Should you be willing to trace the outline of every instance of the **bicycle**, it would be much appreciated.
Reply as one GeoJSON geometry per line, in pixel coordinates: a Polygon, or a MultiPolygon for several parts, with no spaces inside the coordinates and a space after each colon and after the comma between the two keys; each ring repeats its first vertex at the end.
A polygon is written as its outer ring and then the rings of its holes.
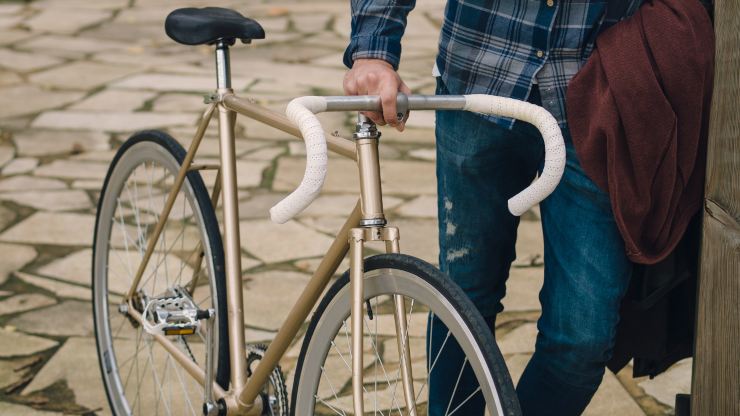
{"type": "MultiPolygon", "coordinates": [[[[519,414],[519,407],[506,366],[486,323],[462,290],[429,263],[400,253],[398,228],[388,226],[383,209],[378,149],[380,134],[375,125],[361,114],[352,140],[325,135],[315,114],[324,111],[376,111],[381,109],[380,97],[299,97],[287,106],[286,117],[235,95],[230,85],[229,49],[238,39],[246,43],[265,37],[259,23],[231,10],[218,8],[175,9],[165,20],[167,35],[185,45],[215,45],[217,91],[205,97],[207,105],[187,152],[174,138],[160,131],[140,131],[123,143],[111,163],[99,200],[93,250],[93,314],[100,369],[113,414],[202,414],[209,415],[258,414],[296,415],[365,413],[367,407],[378,413],[424,414],[428,409],[424,391],[451,336],[465,354],[456,380],[467,370],[477,378],[478,389],[455,400],[457,384],[444,413],[452,415],[470,400],[484,400],[488,415],[519,414]],[[270,210],[272,220],[283,224],[305,209],[319,194],[326,174],[327,150],[357,161],[360,181],[359,200],[269,347],[245,344],[234,137],[234,125],[237,112],[306,141],[307,167],[300,186],[270,210]],[[304,337],[290,399],[278,363],[315,307],[304,337]],[[207,126],[217,112],[219,121],[220,163],[214,166],[193,161],[207,126]],[[347,252],[351,267],[320,299],[347,252]],[[384,242],[387,253],[365,258],[363,249],[368,242],[384,242]],[[216,180],[210,196],[199,171],[216,168],[216,180]],[[223,209],[223,241],[215,212],[220,198],[223,209]],[[434,328],[445,342],[432,347],[434,328]],[[331,383],[337,373],[344,373],[342,385],[331,383]]],[[[409,110],[462,110],[513,117],[530,122],[539,128],[547,145],[543,174],[509,202],[509,210],[519,216],[552,192],[561,177],[565,161],[563,139],[555,119],[541,107],[508,98],[481,95],[431,96],[398,94],[397,103],[401,117],[409,110]]]]}

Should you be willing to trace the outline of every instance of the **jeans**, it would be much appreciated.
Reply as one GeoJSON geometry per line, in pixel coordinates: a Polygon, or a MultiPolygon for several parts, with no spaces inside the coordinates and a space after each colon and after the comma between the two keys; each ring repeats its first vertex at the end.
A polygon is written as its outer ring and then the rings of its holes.
{"type": "MultiPolygon", "coordinates": [[[[585,408],[600,384],[613,347],[621,300],[628,286],[632,268],[612,214],[609,199],[584,173],[579,163],[566,130],[567,168],[559,186],[540,206],[544,243],[544,284],[539,296],[542,307],[534,353],[521,378],[516,390],[524,415],[579,415],[585,408]]],[[[504,310],[501,301],[505,294],[510,265],[515,258],[515,244],[519,219],[508,212],[506,201],[531,183],[542,163],[544,150],[539,133],[533,126],[518,121],[511,130],[468,112],[438,111],[436,125],[440,268],[464,290],[494,330],[496,314],[504,310]]],[[[462,385],[468,393],[478,387],[470,370],[458,376],[464,356],[457,344],[447,342],[442,355],[444,366],[430,375],[429,415],[444,415],[447,408],[454,409],[468,395],[459,393],[462,385]],[[450,394],[459,376],[458,391],[451,401],[450,394]]],[[[475,399],[465,403],[456,414],[483,415],[483,400],[475,399]]],[[[441,331],[434,327],[430,356],[434,357],[442,344],[441,331]]],[[[529,101],[539,104],[539,95],[535,89],[529,101]]],[[[437,94],[449,94],[440,83],[437,94]]]]}

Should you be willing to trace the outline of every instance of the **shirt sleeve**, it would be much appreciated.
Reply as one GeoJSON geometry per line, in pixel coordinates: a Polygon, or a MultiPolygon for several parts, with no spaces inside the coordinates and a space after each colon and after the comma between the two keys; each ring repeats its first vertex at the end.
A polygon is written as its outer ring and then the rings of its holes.
{"type": "Polygon", "coordinates": [[[343,59],[345,65],[350,68],[356,59],[367,58],[381,59],[387,61],[397,70],[401,53],[401,41],[407,21],[407,15],[415,7],[415,0],[351,0],[351,7],[352,11],[350,44],[345,51],[343,59]]]}

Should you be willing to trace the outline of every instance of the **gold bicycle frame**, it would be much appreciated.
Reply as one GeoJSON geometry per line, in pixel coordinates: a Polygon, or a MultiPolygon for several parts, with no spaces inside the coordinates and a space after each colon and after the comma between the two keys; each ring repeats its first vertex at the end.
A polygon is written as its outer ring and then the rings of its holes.
{"type": "MultiPolygon", "coordinates": [[[[363,244],[368,241],[385,241],[387,252],[399,253],[399,230],[394,227],[386,227],[383,210],[377,138],[359,138],[353,141],[330,135],[326,137],[329,150],[357,161],[360,180],[360,199],[344,224],[251,376],[247,379],[242,290],[241,264],[234,128],[237,113],[271,126],[296,137],[302,138],[300,131],[283,115],[236,96],[230,86],[227,45],[219,43],[216,50],[218,90],[207,99],[211,102],[202,116],[195,134],[169,194],[125,300],[131,318],[140,323],[144,320],[133,304],[138,286],[188,171],[214,167],[192,163],[213,114],[218,112],[220,144],[220,164],[212,198],[215,207],[220,191],[224,216],[224,244],[228,322],[228,337],[231,371],[230,388],[226,392],[216,383],[212,381],[214,398],[223,400],[229,415],[260,414],[262,405],[259,394],[268,377],[285,353],[346,255],[350,251],[350,270],[352,297],[351,317],[353,360],[353,394],[356,414],[363,414],[362,383],[363,356],[362,352],[364,300],[363,291],[363,244]]],[[[403,296],[394,295],[394,318],[396,326],[404,396],[409,414],[416,415],[409,346],[401,335],[406,333],[407,318],[403,296]]],[[[205,372],[199,367],[166,336],[154,335],[154,339],[200,384],[208,383],[205,372]]],[[[447,101],[428,104],[429,97],[420,97],[428,108],[453,108],[447,101]]],[[[332,111],[342,111],[346,105],[339,103],[332,111]]],[[[364,103],[370,109],[378,104],[364,103]]],[[[195,281],[188,286],[194,288],[195,281]]]]}

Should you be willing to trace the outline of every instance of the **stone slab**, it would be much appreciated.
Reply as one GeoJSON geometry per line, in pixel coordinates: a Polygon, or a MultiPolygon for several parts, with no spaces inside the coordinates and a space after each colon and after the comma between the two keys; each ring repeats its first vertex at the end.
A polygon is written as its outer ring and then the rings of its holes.
{"type": "Polygon", "coordinates": [[[0,234],[0,241],[39,244],[76,246],[86,246],[91,244],[95,219],[93,215],[65,213],[38,212],[6,231],[0,234]]]}
{"type": "Polygon", "coordinates": [[[20,174],[28,172],[32,170],[38,165],[39,161],[34,158],[16,158],[5,165],[2,170],[2,174],[7,176],[11,175],[20,174]]]}
{"type": "Polygon", "coordinates": [[[507,354],[530,353],[534,352],[536,336],[537,336],[537,327],[535,323],[525,323],[516,328],[505,335],[498,340],[499,348],[502,354],[507,355],[507,354]]]}
{"type": "Polygon", "coordinates": [[[244,308],[245,323],[249,326],[273,331],[279,329],[284,322],[290,310],[308,282],[309,276],[305,274],[287,271],[274,270],[268,272],[249,274],[245,276],[248,280],[244,284],[244,308]]]}
{"type": "Polygon", "coordinates": [[[108,141],[109,137],[101,132],[83,131],[35,130],[22,131],[14,134],[13,139],[19,155],[24,156],[37,156],[64,155],[89,151],[102,150],[107,150],[109,147],[108,141]]]}
{"type": "Polygon", "coordinates": [[[28,386],[23,390],[22,394],[27,395],[36,391],[42,390],[61,380],[66,381],[67,385],[74,393],[76,403],[91,409],[103,409],[102,414],[109,414],[108,405],[101,378],[94,338],[80,338],[74,337],[68,339],[51,360],[46,363],[28,386]]]}
{"type": "Polygon", "coordinates": [[[40,54],[36,54],[24,52],[20,52],[4,48],[0,50],[0,66],[2,66],[16,71],[23,72],[32,71],[41,69],[58,64],[63,61],[56,58],[40,54]]]}
{"type": "Polygon", "coordinates": [[[0,402],[0,414],[11,416],[53,416],[57,415],[61,416],[65,414],[64,413],[45,411],[37,410],[33,408],[21,405],[8,403],[9,402],[0,402]]]}
{"type": "Polygon", "coordinates": [[[0,301],[0,316],[11,314],[15,314],[31,310],[42,308],[57,303],[54,299],[44,295],[33,293],[23,293],[1,300],[0,301]]]}
{"type": "Polygon", "coordinates": [[[32,128],[43,128],[77,130],[92,130],[122,132],[128,132],[149,129],[164,128],[174,126],[192,125],[197,118],[194,114],[170,113],[126,112],[106,112],[78,111],[52,111],[44,113],[32,122],[32,128]]]}
{"type": "Polygon", "coordinates": [[[142,108],[146,102],[155,97],[156,93],[145,91],[109,89],[105,89],[69,107],[70,109],[79,110],[104,111],[133,111],[142,108]]]}
{"type": "Polygon", "coordinates": [[[0,253],[3,253],[0,257],[0,285],[6,281],[11,273],[22,268],[31,261],[36,258],[37,252],[33,247],[23,245],[0,243],[0,253]]]}
{"type": "Polygon", "coordinates": [[[508,312],[517,311],[536,311],[541,309],[539,298],[539,292],[542,287],[544,279],[544,268],[537,267],[523,268],[515,268],[510,268],[510,273],[506,285],[506,294],[503,300],[504,311],[508,312]]]}
{"type": "Polygon", "coordinates": [[[111,16],[111,12],[100,10],[96,10],[88,7],[82,8],[67,8],[55,7],[43,9],[31,18],[23,22],[25,26],[36,32],[45,32],[65,34],[71,34],[76,32],[83,28],[91,26],[100,23],[111,16]]]}
{"type": "Polygon", "coordinates": [[[276,224],[268,220],[249,220],[240,222],[240,231],[242,248],[258,259],[268,263],[279,262],[302,258],[322,256],[330,246],[332,239],[325,235],[294,221],[283,224],[276,224]]]}
{"type": "Polygon", "coordinates": [[[107,173],[109,167],[107,163],[103,163],[84,161],[73,161],[60,159],[41,166],[34,171],[34,175],[67,179],[104,179],[107,173]]]}
{"type": "Polygon", "coordinates": [[[0,107],[2,111],[0,114],[0,118],[4,118],[15,117],[34,114],[44,110],[55,108],[65,105],[78,100],[83,96],[84,93],[68,91],[46,91],[36,86],[30,85],[19,85],[4,88],[0,88],[0,107]]]}
{"type": "Polygon", "coordinates": [[[48,178],[40,178],[28,176],[15,176],[0,181],[0,192],[24,191],[37,190],[57,190],[66,188],[66,184],[60,180],[48,178]]]}
{"type": "Polygon", "coordinates": [[[47,190],[45,191],[16,192],[0,193],[0,200],[7,201],[12,201],[18,204],[31,207],[41,211],[73,211],[90,208],[93,206],[86,192],[78,190],[67,190],[51,191],[47,190]]]}
{"type": "Polygon", "coordinates": [[[676,394],[689,394],[691,391],[692,367],[692,359],[688,358],[678,362],[663,373],[650,380],[650,379],[643,381],[638,384],[647,394],[653,397],[660,402],[671,407],[675,405],[675,398],[676,394]]]}
{"type": "MultiPolygon", "coordinates": [[[[86,288],[43,277],[37,276],[27,273],[19,272],[15,272],[14,275],[26,283],[36,286],[53,293],[60,298],[67,298],[87,301],[91,301],[92,297],[92,293],[90,288],[86,288]]],[[[88,284],[90,279],[88,277],[88,284]]]]}
{"type": "Polygon", "coordinates": [[[42,335],[57,336],[93,336],[92,307],[89,302],[82,302],[74,300],[68,300],[53,306],[44,309],[27,312],[10,320],[8,324],[14,326],[25,332],[42,335]]]}
{"type": "MultiPolygon", "coordinates": [[[[214,76],[198,76],[175,74],[141,74],[134,75],[112,84],[111,86],[115,88],[134,89],[161,91],[174,91],[209,92],[214,89],[215,81],[214,76]]],[[[244,78],[236,77],[232,79],[232,85],[235,90],[242,90],[253,80],[244,78]]]]}
{"type": "Polygon", "coordinates": [[[0,337],[3,341],[0,345],[0,357],[5,358],[17,356],[25,356],[30,355],[50,349],[58,345],[57,341],[27,334],[6,328],[0,328],[0,337]]]}

